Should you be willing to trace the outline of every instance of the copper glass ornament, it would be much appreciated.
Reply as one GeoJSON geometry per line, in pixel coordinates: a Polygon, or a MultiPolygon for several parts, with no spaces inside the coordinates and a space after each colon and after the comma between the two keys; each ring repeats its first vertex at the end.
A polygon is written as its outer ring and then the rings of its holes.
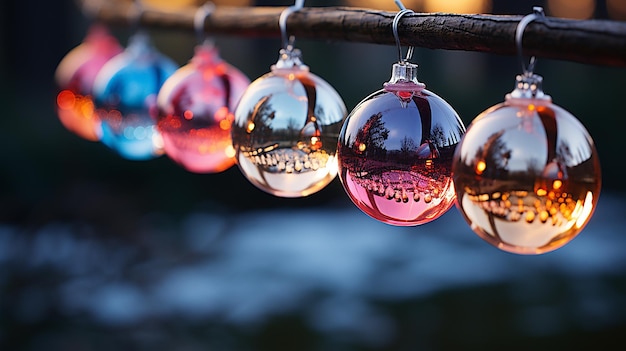
{"type": "MultiPolygon", "coordinates": [[[[490,244],[504,251],[520,254],[540,254],[560,248],[579,234],[591,217],[598,200],[601,186],[601,175],[599,159],[593,140],[582,124],[570,113],[552,102],[551,98],[542,92],[542,77],[532,73],[533,57],[530,70],[524,67],[524,74],[517,76],[515,89],[505,97],[505,101],[484,111],[474,119],[456,150],[452,168],[458,208],[475,233],[490,244]]],[[[536,17],[526,17],[518,28],[518,44],[525,24],[536,17]]]]}

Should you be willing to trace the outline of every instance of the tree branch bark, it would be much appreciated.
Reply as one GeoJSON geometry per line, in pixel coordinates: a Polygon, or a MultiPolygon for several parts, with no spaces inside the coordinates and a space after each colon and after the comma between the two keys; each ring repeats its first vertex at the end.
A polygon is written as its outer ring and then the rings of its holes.
{"type": "MultiPolygon", "coordinates": [[[[531,22],[526,28],[523,38],[524,55],[576,62],[595,65],[626,67],[626,23],[606,20],[575,20],[547,17],[531,22]]],[[[414,13],[402,17],[398,30],[402,45],[434,49],[472,51],[505,55],[516,55],[515,34],[516,26],[523,16],[446,14],[442,13],[414,13]]],[[[392,23],[395,13],[362,8],[342,7],[306,7],[288,16],[287,31],[298,38],[396,45],[392,33],[392,23]]],[[[82,0],[83,9],[95,19],[115,25],[128,25],[136,21],[147,27],[194,31],[193,19],[197,9],[193,8],[170,11],[146,8],[140,13],[129,1],[82,0]]],[[[210,35],[229,35],[251,37],[280,37],[278,19],[285,7],[226,7],[218,6],[205,22],[204,31],[210,35]]]]}

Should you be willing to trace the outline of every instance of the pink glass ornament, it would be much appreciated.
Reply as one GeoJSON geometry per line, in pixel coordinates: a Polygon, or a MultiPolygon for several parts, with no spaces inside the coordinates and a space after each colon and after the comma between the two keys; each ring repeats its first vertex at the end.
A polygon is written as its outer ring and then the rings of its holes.
{"type": "Polygon", "coordinates": [[[147,160],[163,155],[162,140],[156,126],[156,120],[152,115],[156,109],[156,97],[164,81],[175,72],[178,67],[176,63],[161,53],[152,45],[148,36],[141,31],[132,36],[126,49],[120,54],[111,59],[102,67],[95,80],[93,89],[96,112],[101,120],[102,131],[101,142],[125,158],[131,160],[147,160]]]}
{"type": "Polygon", "coordinates": [[[235,150],[232,145],[231,132],[231,125],[234,119],[233,111],[234,106],[250,83],[249,79],[237,69],[223,61],[219,56],[217,49],[208,42],[196,47],[195,54],[189,63],[178,70],[164,83],[157,97],[158,127],[163,139],[164,151],[169,157],[189,171],[197,173],[212,173],[224,171],[235,164],[235,150]]]}
{"type": "Polygon", "coordinates": [[[300,197],[312,194],[322,189],[337,176],[336,148],[337,138],[346,112],[346,108],[341,98],[334,88],[321,78],[310,72],[308,67],[301,62],[299,50],[289,47],[281,50],[278,62],[272,66],[270,72],[257,79],[247,88],[236,107],[232,135],[238,167],[247,179],[260,189],[276,196],[285,197],[300,197]]]}
{"type": "Polygon", "coordinates": [[[57,113],[61,122],[66,129],[83,138],[90,141],[98,141],[100,134],[100,120],[94,112],[94,106],[92,98],[92,88],[97,74],[105,63],[114,56],[122,52],[122,48],[115,37],[110,34],[105,26],[98,24],[92,24],[83,42],[69,52],[60,62],[55,73],[56,82],[60,90],[57,96],[57,113]]]}
{"type": "Polygon", "coordinates": [[[457,207],[476,234],[490,244],[502,250],[518,254],[541,254],[560,248],[579,234],[591,217],[597,203],[601,186],[601,175],[599,159],[592,139],[581,123],[569,112],[554,104],[549,96],[544,94],[541,88],[542,78],[535,74],[527,73],[517,77],[516,88],[506,96],[505,101],[486,110],[477,116],[469,126],[466,134],[456,150],[452,169],[457,196],[457,207]]]}
{"type": "Polygon", "coordinates": [[[439,217],[453,206],[455,198],[451,175],[451,165],[453,152],[465,131],[464,125],[456,112],[444,99],[425,89],[425,85],[417,81],[416,65],[404,61],[394,64],[390,81],[384,84],[384,89],[375,92],[360,102],[347,117],[340,134],[338,144],[339,176],[343,186],[353,203],[367,215],[384,223],[400,226],[412,226],[427,223],[439,217]]]}

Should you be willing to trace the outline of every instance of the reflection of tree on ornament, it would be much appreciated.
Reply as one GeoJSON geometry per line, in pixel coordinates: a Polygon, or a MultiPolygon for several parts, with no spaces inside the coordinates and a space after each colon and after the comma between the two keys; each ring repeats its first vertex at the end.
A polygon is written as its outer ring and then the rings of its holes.
{"type": "MultiPolygon", "coordinates": [[[[597,202],[601,184],[599,159],[593,141],[586,130],[574,116],[562,108],[553,104],[551,98],[543,93],[541,86],[542,78],[523,66],[524,73],[516,77],[515,89],[505,97],[505,101],[486,110],[475,118],[456,150],[452,167],[458,208],[475,233],[489,243],[505,251],[521,254],[540,254],[554,250],[566,244],[579,234],[590,218],[597,202]],[[572,154],[571,150],[577,150],[576,156],[572,154]]],[[[528,20],[528,16],[518,25],[517,40],[521,48],[521,33],[528,20]]]]}
{"type": "Polygon", "coordinates": [[[338,157],[342,184],[354,204],[365,213],[376,220],[393,225],[410,226],[427,223],[439,217],[454,205],[455,194],[450,174],[452,155],[465,130],[461,120],[449,104],[425,88],[424,84],[417,82],[416,65],[403,61],[393,65],[392,76],[382,89],[372,94],[359,103],[347,117],[340,134],[338,146],[338,157]]]}

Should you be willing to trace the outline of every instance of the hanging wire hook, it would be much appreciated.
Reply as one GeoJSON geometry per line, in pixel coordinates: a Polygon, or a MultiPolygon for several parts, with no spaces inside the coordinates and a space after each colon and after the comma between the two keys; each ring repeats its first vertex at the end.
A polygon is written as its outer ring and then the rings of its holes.
{"type": "Polygon", "coordinates": [[[392,23],[392,29],[398,51],[399,58],[399,62],[405,62],[409,61],[412,57],[414,49],[414,46],[409,46],[407,50],[407,55],[403,60],[402,55],[402,51],[398,31],[398,25],[400,20],[403,15],[408,14],[414,13],[414,11],[406,8],[400,0],[393,0],[400,9],[400,10],[395,16],[392,23]]]}
{"type": "Polygon", "coordinates": [[[523,54],[522,39],[524,31],[529,23],[539,18],[544,18],[544,11],[542,7],[533,7],[533,13],[529,14],[522,18],[518,24],[516,30],[515,43],[516,41],[517,50],[523,72],[526,75],[532,75],[536,61],[535,55],[531,57],[528,66],[526,66],[523,54]]]}
{"type": "Polygon", "coordinates": [[[205,27],[206,19],[212,14],[215,9],[215,4],[209,1],[197,9],[194,18],[194,29],[197,37],[198,43],[202,44],[208,41],[207,36],[205,31],[205,27]]]}
{"type": "Polygon", "coordinates": [[[283,48],[286,49],[293,46],[295,40],[295,36],[288,36],[287,31],[286,24],[288,16],[304,7],[304,0],[296,0],[293,6],[288,7],[281,12],[279,19],[279,25],[281,33],[283,44],[283,48]]]}
{"type": "Polygon", "coordinates": [[[139,0],[133,0],[129,10],[131,14],[129,17],[129,26],[134,33],[143,32],[144,29],[142,25],[142,19],[146,11],[143,1],[139,0]]]}

